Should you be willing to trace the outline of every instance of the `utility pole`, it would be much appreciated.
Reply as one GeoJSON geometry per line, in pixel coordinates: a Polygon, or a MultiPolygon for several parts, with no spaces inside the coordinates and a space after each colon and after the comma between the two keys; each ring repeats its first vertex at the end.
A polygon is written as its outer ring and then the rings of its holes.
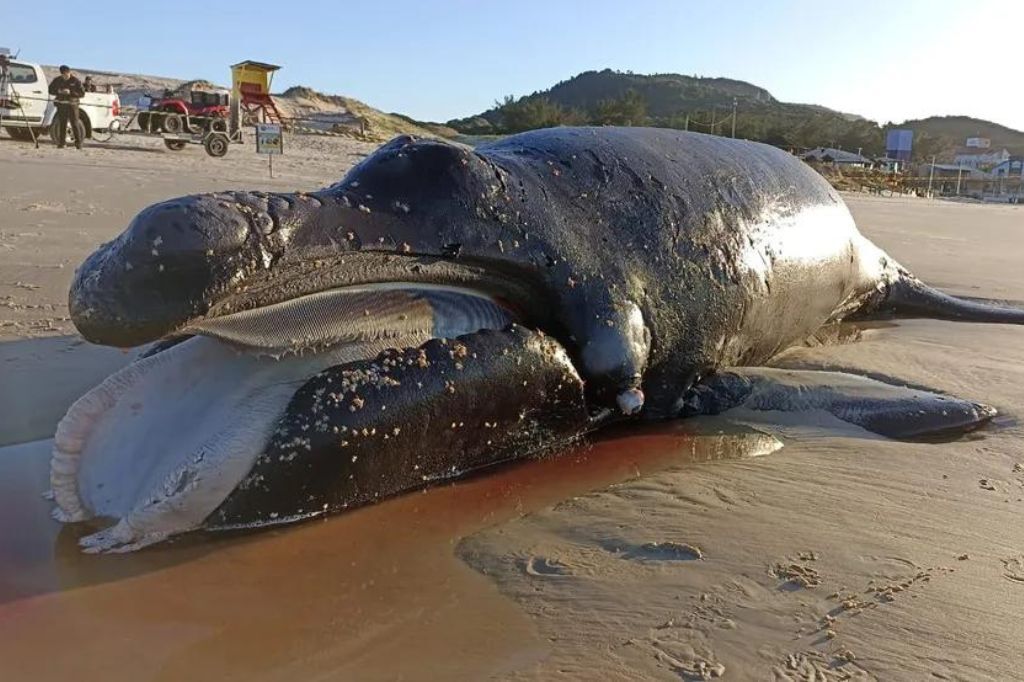
{"type": "Polygon", "coordinates": [[[689,129],[689,121],[690,117],[689,113],[687,113],[685,119],[684,130],[688,131],[689,129]]]}
{"type": "Polygon", "coordinates": [[[960,196],[961,185],[962,165],[961,161],[958,165],[958,174],[956,192],[956,196],[960,196]]]}
{"type": "Polygon", "coordinates": [[[932,186],[934,174],[935,160],[934,154],[931,159],[931,165],[928,185],[927,194],[928,198],[931,198],[932,186]]]}
{"type": "Polygon", "coordinates": [[[713,107],[712,114],[712,119],[710,132],[713,136],[715,134],[716,120],[717,107],[713,107]]]}
{"type": "Polygon", "coordinates": [[[737,102],[737,98],[734,97],[733,101],[732,120],[732,128],[731,137],[734,138],[736,137],[736,124],[737,102]]]}

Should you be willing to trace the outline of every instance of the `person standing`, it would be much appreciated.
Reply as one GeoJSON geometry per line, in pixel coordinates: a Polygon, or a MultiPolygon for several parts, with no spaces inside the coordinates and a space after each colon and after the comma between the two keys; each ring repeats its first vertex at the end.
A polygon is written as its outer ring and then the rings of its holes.
{"type": "Polygon", "coordinates": [[[93,92],[97,92],[97,87],[91,76],[86,76],[83,82],[83,88],[85,93],[93,92]]]}
{"type": "Polygon", "coordinates": [[[67,65],[59,66],[60,75],[50,83],[49,94],[55,98],[57,135],[56,144],[58,148],[66,147],[66,138],[68,125],[72,127],[75,147],[81,150],[85,133],[79,114],[79,101],[85,94],[83,85],[67,65]]]}

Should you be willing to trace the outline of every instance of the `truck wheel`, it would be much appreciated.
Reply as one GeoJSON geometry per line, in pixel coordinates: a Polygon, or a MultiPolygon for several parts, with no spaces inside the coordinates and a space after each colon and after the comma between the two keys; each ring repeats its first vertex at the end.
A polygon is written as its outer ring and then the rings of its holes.
{"type": "Polygon", "coordinates": [[[222,133],[210,133],[204,140],[203,144],[206,151],[210,156],[218,158],[226,155],[229,147],[229,140],[226,134],[222,133]]]}
{"type": "Polygon", "coordinates": [[[226,120],[221,118],[212,118],[209,124],[209,129],[214,132],[227,132],[228,125],[226,120]]]}
{"type": "Polygon", "coordinates": [[[175,151],[179,151],[183,150],[186,146],[187,142],[181,140],[169,139],[165,139],[164,142],[165,146],[170,150],[175,151]]]}
{"type": "Polygon", "coordinates": [[[136,116],[136,121],[141,131],[150,132],[150,123],[151,115],[149,111],[139,112],[136,116]]]}
{"type": "Polygon", "coordinates": [[[163,131],[174,134],[182,132],[184,125],[183,119],[178,114],[168,114],[163,117],[162,125],[163,131]]]}
{"type": "Polygon", "coordinates": [[[19,141],[32,141],[32,134],[30,128],[16,127],[6,127],[5,125],[4,129],[12,139],[19,141]]]}

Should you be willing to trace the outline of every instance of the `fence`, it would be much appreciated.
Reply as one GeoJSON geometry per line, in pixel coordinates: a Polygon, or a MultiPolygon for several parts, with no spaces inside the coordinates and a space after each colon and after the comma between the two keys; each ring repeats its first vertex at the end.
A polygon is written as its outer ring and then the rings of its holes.
{"type": "Polygon", "coordinates": [[[830,164],[811,163],[810,165],[825,177],[838,189],[854,191],[866,191],[879,194],[909,194],[953,197],[960,196],[968,198],[1024,202],[1024,180],[1020,177],[1002,177],[970,178],[964,173],[959,176],[943,174],[911,175],[884,172],[880,170],[855,168],[841,169],[830,164]]]}

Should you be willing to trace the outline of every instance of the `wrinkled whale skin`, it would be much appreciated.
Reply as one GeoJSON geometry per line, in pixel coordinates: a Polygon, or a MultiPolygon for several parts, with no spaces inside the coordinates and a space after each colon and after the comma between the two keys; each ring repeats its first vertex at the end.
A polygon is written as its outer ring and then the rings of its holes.
{"type": "Polygon", "coordinates": [[[377,281],[430,281],[485,288],[522,309],[526,325],[547,329],[567,346],[591,394],[603,399],[642,383],[648,417],[669,416],[684,389],[717,366],[760,363],[836,316],[857,307],[896,277],[895,266],[859,235],[840,197],[818,173],[790,154],[766,145],[679,131],[636,128],[585,128],[534,131],[471,149],[442,141],[396,138],[359,164],[339,183],[321,192],[292,195],[241,193],[184,197],[145,209],[124,234],[84,262],[70,293],[71,315],[86,339],[127,346],[154,340],[194,318],[259,306],[327,288],[377,281]]]}

